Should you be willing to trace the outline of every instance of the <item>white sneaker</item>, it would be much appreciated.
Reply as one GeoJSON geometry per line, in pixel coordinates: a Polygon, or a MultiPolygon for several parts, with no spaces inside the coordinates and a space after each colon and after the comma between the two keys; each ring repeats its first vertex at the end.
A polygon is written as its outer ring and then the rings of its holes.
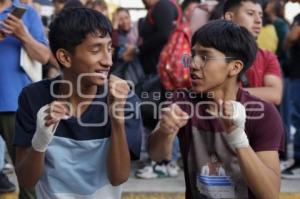
{"type": "Polygon", "coordinates": [[[294,164],[294,160],[293,159],[289,159],[285,161],[280,161],[280,167],[281,171],[283,171],[290,167],[294,164]]]}
{"type": "Polygon", "coordinates": [[[151,179],[156,178],[158,177],[157,173],[154,172],[153,166],[153,162],[150,163],[152,164],[149,164],[140,169],[137,170],[135,174],[136,177],[144,179],[151,179]]]}
{"type": "Polygon", "coordinates": [[[152,168],[154,168],[154,172],[158,175],[158,179],[159,178],[169,177],[169,174],[168,173],[166,164],[157,164],[152,168]]]}
{"type": "Polygon", "coordinates": [[[300,179],[300,166],[299,162],[298,164],[294,163],[296,164],[292,164],[294,165],[290,167],[283,171],[282,170],[281,176],[282,178],[287,179],[300,179]]]}
{"type": "Polygon", "coordinates": [[[179,173],[180,168],[179,167],[176,162],[171,162],[166,165],[167,172],[169,177],[177,177],[179,173]]]}
{"type": "Polygon", "coordinates": [[[2,171],[5,175],[6,174],[13,173],[14,171],[14,166],[12,164],[8,163],[6,163],[3,168],[2,171]]]}

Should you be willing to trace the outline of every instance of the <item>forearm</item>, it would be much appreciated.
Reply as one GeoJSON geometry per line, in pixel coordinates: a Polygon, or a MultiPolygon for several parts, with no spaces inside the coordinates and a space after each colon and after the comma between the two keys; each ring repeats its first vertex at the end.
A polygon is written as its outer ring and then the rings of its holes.
{"type": "Polygon", "coordinates": [[[127,181],[128,178],[130,173],[130,155],[127,142],[125,130],[124,121],[117,121],[112,119],[112,122],[111,127],[112,125],[111,139],[107,159],[108,177],[112,185],[115,186],[119,185],[127,181]]]}
{"type": "Polygon", "coordinates": [[[49,48],[47,47],[43,44],[37,41],[28,33],[27,35],[20,39],[22,40],[23,46],[28,54],[31,58],[40,62],[43,64],[45,64],[49,61],[51,53],[50,52],[49,48]]]}
{"type": "Polygon", "coordinates": [[[237,149],[237,155],[240,167],[243,174],[245,180],[247,184],[256,197],[262,199],[275,199],[279,197],[280,187],[280,176],[274,171],[266,166],[259,158],[253,150],[249,147],[237,149]]]}
{"type": "Polygon", "coordinates": [[[171,134],[161,133],[159,128],[156,128],[153,132],[149,137],[149,154],[152,160],[160,162],[160,161],[165,160],[171,160],[172,152],[173,141],[174,141],[176,135],[171,134]]]}
{"type": "Polygon", "coordinates": [[[25,153],[22,154],[23,158],[18,158],[18,148],[17,151],[16,172],[20,186],[25,188],[27,187],[29,188],[34,187],[39,180],[42,174],[44,166],[44,160],[45,156],[44,153],[38,152],[36,151],[32,148],[28,148],[25,153]]]}
{"type": "Polygon", "coordinates": [[[281,88],[273,87],[258,87],[254,88],[242,88],[247,91],[252,95],[257,97],[261,99],[272,103],[276,105],[278,105],[281,103],[282,97],[282,90],[281,88]]]}

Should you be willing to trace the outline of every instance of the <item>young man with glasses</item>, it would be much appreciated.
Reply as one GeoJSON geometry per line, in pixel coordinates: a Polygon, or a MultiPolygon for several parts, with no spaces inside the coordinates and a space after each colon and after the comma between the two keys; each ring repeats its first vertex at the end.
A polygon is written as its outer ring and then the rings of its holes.
{"type": "Polygon", "coordinates": [[[278,113],[273,104],[261,100],[251,95],[246,91],[241,89],[239,85],[239,80],[255,59],[257,48],[255,40],[245,28],[226,20],[216,20],[205,25],[195,33],[192,39],[192,56],[190,61],[192,84],[192,90],[184,92],[179,95],[175,92],[167,107],[161,110],[162,115],[159,123],[149,138],[149,145],[151,158],[157,161],[170,157],[172,143],[176,136],[179,137],[184,166],[186,186],[186,198],[191,199],[222,198],[278,198],[280,190],[280,174],[278,152],[282,146],[283,127],[278,113]],[[195,95],[189,95],[192,91],[195,95]]]}

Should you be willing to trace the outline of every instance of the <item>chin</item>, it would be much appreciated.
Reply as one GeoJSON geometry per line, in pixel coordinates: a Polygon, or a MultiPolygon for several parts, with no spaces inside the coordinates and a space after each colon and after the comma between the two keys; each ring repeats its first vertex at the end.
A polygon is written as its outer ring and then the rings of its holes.
{"type": "Polygon", "coordinates": [[[107,79],[97,78],[95,80],[94,78],[91,82],[92,85],[100,86],[104,85],[107,81],[107,79]]]}
{"type": "Polygon", "coordinates": [[[204,87],[200,86],[193,86],[192,84],[191,90],[197,93],[204,93],[209,91],[204,87]]]}

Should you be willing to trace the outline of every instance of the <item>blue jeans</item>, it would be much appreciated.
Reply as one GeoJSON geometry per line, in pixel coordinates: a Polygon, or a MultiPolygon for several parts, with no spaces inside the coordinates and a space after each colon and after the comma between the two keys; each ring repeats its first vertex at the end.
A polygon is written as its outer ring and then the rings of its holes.
{"type": "Polygon", "coordinates": [[[176,162],[178,160],[179,156],[180,149],[179,146],[179,140],[177,136],[176,139],[174,141],[172,151],[172,161],[176,162]]]}
{"type": "Polygon", "coordinates": [[[285,138],[287,143],[291,142],[291,135],[290,131],[291,123],[291,109],[290,92],[290,80],[289,78],[285,78],[284,81],[284,88],[282,101],[280,107],[280,112],[282,120],[284,125],[285,133],[286,133],[285,138]]]}
{"type": "Polygon", "coordinates": [[[300,161],[300,79],[294,79],[290,81],[290,95],[293,108],[292,110],[291,119],[292,125],[295,127],[296,131],[295,135],[294,136],[294,159],[300,161]]]}
{"type": "Polygon", "coordinates": [[[1,135],[0,138],[0,170],[1,172],[4,166],[5,158],[5,149],[6,147],[5,142],[2,137],[1,135]]]}

